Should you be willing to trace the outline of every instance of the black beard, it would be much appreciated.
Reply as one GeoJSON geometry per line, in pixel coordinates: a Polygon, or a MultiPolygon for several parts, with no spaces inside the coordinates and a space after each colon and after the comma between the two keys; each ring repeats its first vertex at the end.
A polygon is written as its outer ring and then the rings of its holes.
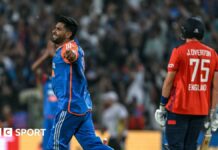
{"type": "Polygon", "coordinates": [[[52,35],[51,37],[51,41],[56,44],[60,44],[64,42],[65,39],[63,37],[59,37],[55,39],[53,39],[52,35]]]}

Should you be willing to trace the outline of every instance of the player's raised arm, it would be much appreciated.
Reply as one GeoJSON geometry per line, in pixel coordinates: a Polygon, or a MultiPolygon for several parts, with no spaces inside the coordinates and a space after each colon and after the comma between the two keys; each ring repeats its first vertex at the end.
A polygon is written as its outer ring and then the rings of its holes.
{"type": "Polygon", "coordinates": [[[31,67],[32,70],[34,71],[49,57],[53,57],[54,55],[54,44],[53,43],[49,41],[47,44],[47,46],[41,57],[40,57],[35,61],[31,67]]]}

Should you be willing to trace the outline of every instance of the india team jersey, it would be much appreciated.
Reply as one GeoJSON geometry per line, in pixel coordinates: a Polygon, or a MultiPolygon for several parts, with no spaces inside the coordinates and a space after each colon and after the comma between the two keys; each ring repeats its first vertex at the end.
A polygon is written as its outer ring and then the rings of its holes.
{"type": "Polygon", "coordinates": [[[91,100],[90,95],[87,88],[87,82],[84,73],[85,66],[84,59],[84,53],[82,49],[76,42],[72,41],[71,41],[64,44],[56,50],[56,54],[53,58],[52,70],[53,68],[52,75],[52,84],[54,92],[58,99],[58,106],[60,110],[66,110],[70,113],[76,115],[83,115],[88,111],[92,109],[92,104],[91,100]],[[70,50],[74,52],[76,55],[76,61],[72,63],[70,63],[64,58],[64,54],[66,50],[70,50]]]}
{"type": "Polygon", "coordinates": [[[203,44],[198,41],[192,41],[184,44],[179,47],[174,49],[171,56],[170,60],[168,64],[168,72],[172,71],[176,71],[176,74],[173,85],[168,102],[166,108],[170,111],[179,114],[202,115],[208,115],[209,110],[210,106],[211,94],[211,84],[213,77],[215,71],[218,71],[218,66],[217,55],[215,51],[211,48],[203,44]]]}

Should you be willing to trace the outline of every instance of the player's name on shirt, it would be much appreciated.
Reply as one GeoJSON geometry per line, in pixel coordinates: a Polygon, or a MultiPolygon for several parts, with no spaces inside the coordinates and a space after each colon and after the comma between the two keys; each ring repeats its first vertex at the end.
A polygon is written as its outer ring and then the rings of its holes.
{"type": "Polygon", "coordinates": [[[211,52],[207,50],[201,49],[188,49],[187,52],[187,56],[204,56],[211,57],[211,52]]]}
{"type": "Polygon", "coordinates": [[[188,84],[188,91],[206,91],[207,89],[207,85],[205,84],[188,84]]]}

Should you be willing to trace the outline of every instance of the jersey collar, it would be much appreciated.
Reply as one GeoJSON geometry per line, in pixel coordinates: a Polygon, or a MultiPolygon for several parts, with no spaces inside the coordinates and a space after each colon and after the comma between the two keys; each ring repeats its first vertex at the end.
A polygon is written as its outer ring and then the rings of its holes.
{"type": "Polygon", "coordinates": [[[59,48],[56,48],[56,51],[58,51],[58,49],[62,48],[66,43],[70,42],[74,42],[74,40],[70,40],[70,41],[65,42],[61,45],[57,47],[59,48]]]}

